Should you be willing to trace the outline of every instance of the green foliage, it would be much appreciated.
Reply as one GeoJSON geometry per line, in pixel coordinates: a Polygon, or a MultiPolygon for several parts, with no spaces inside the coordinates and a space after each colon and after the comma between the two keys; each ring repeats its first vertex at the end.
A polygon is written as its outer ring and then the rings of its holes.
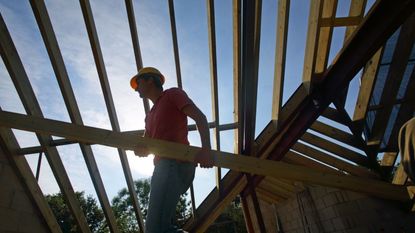
{"type": "MultiPolygon", "coordinates": [[[[117,219],[118,226],[121,232],[130,233],[138,231],[138,225],[133,208],[131,199],[127,189],[125,187],[119,191],[117,196],[112,199],[112,204],[115,215],[117,219]]],[[[149,202],[150,184],[150,179],[141,179],[134,182],[135,189],[138,197],[140,208],[144,218],[145,219],[147,215],[148,206],[149,202]]],[[[182,195],[176,208],[176,216],[177,222],[179,226],[183,224],[187,219],[190,215],[190,202],[186,201],[185,195],[182,195]]]]}
{"type": "Polygon", "coordinates": [[[247,233],[243,214],[239,197],[237,197],[230,205],[226,207],[226,208],[223,212],[208,229],[205,233],[247,233]]]}
{"type": "MultiPolygon", "coordinates": [[[[89,226],[92,232],[100,233],[104,233],[108,232],[108,228],[106,226],[105,219],[102,209],[97,205],[97,201],[93,197],[89,195],[86,198],[84,192],[77,192],[75,193],[77,200],[78,200],[86,218],[89,226]]],[[[77,229],[74,218],[72,216],[66,204],[62,193],[59,193],[51,195],[46,195],[45,197],[57,219],[63,233],[71,233],[80,232],[77,229]]]]}

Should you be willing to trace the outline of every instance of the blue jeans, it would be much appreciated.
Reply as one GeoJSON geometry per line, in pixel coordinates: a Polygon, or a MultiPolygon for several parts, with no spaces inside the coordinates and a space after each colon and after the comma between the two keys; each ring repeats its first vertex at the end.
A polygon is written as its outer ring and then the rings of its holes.
{"type": "Polygon", "coordinates": [[[155,166],[151,180],[150,195],[149,205],[145,227],[146,227],[145,233],[159,233],[178,232],[172,221],[175,215],[175,209],[181,195],[187,191],[193,180],[195,172],[195,165],[191,163],[179,162],[174,160],[160,159],[155,166]]]}

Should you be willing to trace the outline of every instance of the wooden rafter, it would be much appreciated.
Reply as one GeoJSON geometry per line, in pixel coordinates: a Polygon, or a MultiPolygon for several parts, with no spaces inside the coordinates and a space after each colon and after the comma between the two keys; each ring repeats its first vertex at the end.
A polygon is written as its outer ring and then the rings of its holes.
{"type": "Polygon", "coordinates": [[[361,79],[358,97],[355,106],[353,117],[353,126],[362,133],[364,123],[368,110],[370,98],[372,95],[374,87],[376,82],[377,74],[381,60],[383,52],[383,48],[384,47],[380,48],[366,65],[363,72],[361,79]]]}
{"type": "MultiPolygon", "coordinates": [[[[71,121],[76,124],[83,125],[81,114],[77,105],[75,97],[64,63],[52,26],[51,22],[48,15],[46,7],[43,1],[31,1],[31,5],[39,27],[53,67],[55,72],[56,77],[64,99],[71,121]]],[[[108,226],[111,232],[119,232],[114,214],[111,207],[98,167],[91,146],[80,143],[80,148],[84,157],[92,182],[94,186],[105,216],[108,222],[108,226]]]]}
{"type": "Polygon", "coordinates": [[[321,148],[338,156],[343,158],[360,165],[363,166],[368,166],[368,161],[367,157],[350,149],[346,148],[328,140],[322,138],[316,135],[306,132],[301,138],[301,140],[317,147],[321,148]]]}
{"type": "MultiPolygon", "coordinates": [[[[37,100],[26,73],[5,23],[0,14],[0,51],[5,65],[15,86],[26,112],[32,116],[43,117],[40,106],[37,100]]],[[[85,233],[89,233],[90,231],[85,217],[76,198],[74,191],[59,155],[57,149],[48,146],[53,137],[37,134],[37,137],[41,145],[46,149],[45,153],[53,173],[57,181],[58,185],[73,216],[79,231],[85,233]]]]}
{"type": "Polygon", "coordinates": [[[320,29],[320,21],[324,3],[324,0],[312,0],[310,4],[310,8],[308,22],[308,29],[306,43],[305,57],[304,61],[303,72],[303,82],[307,82],[311,83],[313,79],[314,70],[316,61],[316,56],[318,49],[318,45],[320,29]]]}
{"type": "MultiPolygon", "coordinates": [[[[129,25],[131,36],[133,47],[136,63],[136,67],[138,72],[143,66],[143,65],[140,47],[139,42],[138,33],[135,18],[134,9],[132,0],[125,0],[126,7],[129,25]]],[[[143,103],[145,112],[146,114],[150,111],[149,103],[148,99],[144,98],[143,97],[143,103]]]]}
{"type": "Polygon", "coordinates": [[[177,80],[177,84],[180,89],[182,89],[182,83],[181,72],[179,54],[178,44],[177,35],[176,24],[174,6],[174,2],[173,0],[169,0],[169,12],[171,28],[172,35],[173,49],[175,62],[176,74],[177,80]]]}
{"type": "MultiPolygon", "coordinates": [[[[214,149],[220,151],[220,142],[219,121],[219,103],[218,86],[217,67],[216,44],[215,16],[214,1],[212,0],[207,0],[208,31],[209,41],[210,68],[211,86],[212,108],[212,115],[215,126],[213,129],[214,135],[213,141],[214,143],[214,149]]],[[[221,172],[221,167],[215,167],[216,175],[216,184],[218,188],[220,188],[221,172]]]]}
{"type": "Polygon", "coordinates": [[[357,148],[361,150],[364,150],[364,146],[361,141],[357,140],[354,136],[354,135],[324,123],[319,121],[315,121],[311,126],[310,129],[317,132],[334,139],[339,141],[350,146],[357,148]]]}
{"type": "Polygon", "coordinates": [[[276,45],[275,54],[275,59],[273,91],[272,112],[272,120],[276,120],[278,121],[282,104],[284,83],[286,54],[288,31],[289,14],[290,6],[290,0],[279,0],[277,12],[278,12],[277,21],[276,45]]]}
{"type": "MultiPolygon", "coordinates": [[[[116,132],[120,132],[120,128],[111,91],[107,74],[105,67],[103,56],[101,50],[98,35],[96,29],[94,20],[89,0],[80,0],[81,7],[91,46],[103,94],[112,129],[116,131],[116,132]]],[[[144,233],[144,224],[143,219],[136,192],[130,168],[127,157],[126,152],[120,148],[118,148],[118,152],[121,163],[123,170],[124,175],[132,202],[134,211],[135,212],[140,232],[144,233]]],[[[127,3],[127,10],[129,5],[127,3]]]]}
{"type": "Polygon", "coordinates": [[[307,145],[300,142],[297,142],[292,148],[292,149],[324,163],[336,168],[342,171],[344,171],[353,175],[371,178],[377,178],[378,175],[363,167],[357,166],[347,162],[341,159],[336,158],[322,151],[307,145]]]}

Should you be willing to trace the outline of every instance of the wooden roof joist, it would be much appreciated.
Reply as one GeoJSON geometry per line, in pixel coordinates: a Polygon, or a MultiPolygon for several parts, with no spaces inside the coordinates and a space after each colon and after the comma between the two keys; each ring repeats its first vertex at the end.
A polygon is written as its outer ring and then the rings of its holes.
{"type": "Polygon", "coordinates": [[[302,135],[301,140],[308,143],[312,145],[323,149],[334,154],[338,155],[338,156],[353,162],[362,166],[368,166],[368,161],[367,157],[363,155],[345,147],[343,147],[337,144],[326,139],[324,139],[314,134],[309,133],[305,132],[303,136],[302,135]]]}

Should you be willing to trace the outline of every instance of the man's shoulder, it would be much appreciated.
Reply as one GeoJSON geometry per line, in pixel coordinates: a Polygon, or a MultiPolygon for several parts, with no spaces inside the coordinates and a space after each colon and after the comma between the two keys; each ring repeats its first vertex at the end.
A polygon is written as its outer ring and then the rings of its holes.
{"type": "Polygon", "coordinates": [[[186,92],[179,88],[175,87],[167,89],[163,92],[166,92],[164,93],[170,95],[181,94],[186,93],[186,92]]]}

